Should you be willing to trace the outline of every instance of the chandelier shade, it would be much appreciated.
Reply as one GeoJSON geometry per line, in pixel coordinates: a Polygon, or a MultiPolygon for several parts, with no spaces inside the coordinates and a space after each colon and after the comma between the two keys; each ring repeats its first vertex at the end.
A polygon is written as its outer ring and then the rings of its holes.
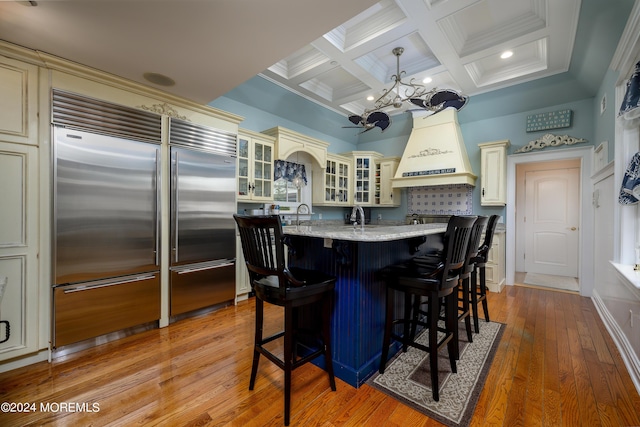
{"type": "Polygon", "coordinates": [[[397,72],[391,78],[394,83],[389,89],[384,89],[382,95],[375,100],[373,108],[367,109],[360,115],[352,115],[347,118],[356,126],[342,126],[346,128],[360,128],[364,130],[360,133],[369,131],[377,127],[384,131],[390,126],[391,122],[390,116],[383,110],[389,107],[400,108],[407,102],[435,114],[447,108],[461,109],[468,103],[469,97],[451,89],[440,90],[436,88],[428,89],[423,85],[416,82],[412,79],[407,82],[402,81],[402,76],[406,71],[400,71],[400,57],[405,49],[401,47],[396,47],[391,51],[396,56],[397,72]]]}

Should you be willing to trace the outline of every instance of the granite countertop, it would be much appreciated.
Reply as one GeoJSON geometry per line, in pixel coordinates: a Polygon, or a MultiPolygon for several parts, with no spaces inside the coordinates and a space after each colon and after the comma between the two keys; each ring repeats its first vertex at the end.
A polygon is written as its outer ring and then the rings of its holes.
{"type": "Polygon", "coordinates": [[[313,224],[303,224],[298,227],[294,226],[287,226],[283,227],[283,233],[290,235],[323,238],[328,238],[338,240],[358,241],[365,242],[390,241],[441,233],[445,232],[447,224],[439,223],[434,223],[430,224],[402,225],[366,225],[362,231],[359,225],[356,229],[351,225],[323,224],[319,225],[313,224]]]}

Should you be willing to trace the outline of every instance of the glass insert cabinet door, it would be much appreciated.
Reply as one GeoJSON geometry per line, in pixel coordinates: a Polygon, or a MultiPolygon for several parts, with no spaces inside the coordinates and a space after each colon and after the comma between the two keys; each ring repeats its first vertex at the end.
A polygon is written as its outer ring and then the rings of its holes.
{"type": "Polygon", "coordinates": [[[355,203],[361,203],[365,204],[370,202],[370,191],[371,163],[372,163],[370,158],[363,158],[357,157],[355,164],[355,188],[354,199],[355,203]]]}
{"type": "Polygon", "coordinates": [[[331,160],[327,160],[325,174],[325,201],[327,202],[348,203],[349,168],[347,164],[331,160]]]}
{"type": "Polygon", "coordinates": [[[338,182],[337,186],[338,190],[337,195],[337,201],[345,203],[348,203],[349,185],[349,167],[347,164],[339,163],[338,166],[338,182]]]}
{"type": "Polygon", "coordinates": [[[254,195],[257,197],[264,197],[268,198],[272,197],[272,182],[273,178],[272,163],[272,147],[259,143],[255,143],[254,148],[254,195]]]}
{"type": "Polygon", "coordinates": [[[237,170],[238,178],[238,199],[269,201],[273,200],[273,144],[259,142],[257,139],[238,137],[237,150],[238,166],[237,170]]]}
{"type": "Polygon", "coordinates": [[[237,154],[238,158],[238,196],[249,196],[250,187],[249,180],[249,142],[244,139],[239,139],[238,142],[237,154]]]}

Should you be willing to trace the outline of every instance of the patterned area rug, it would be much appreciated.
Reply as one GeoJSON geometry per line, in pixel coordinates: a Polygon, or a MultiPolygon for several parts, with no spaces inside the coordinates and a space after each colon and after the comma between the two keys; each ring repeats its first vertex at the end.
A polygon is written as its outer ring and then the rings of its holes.
{"type": "Polygon", "coordinates": [[[524,281],[524,284],[528,284],[532,285],[575,291],[579,291],[579,285],[577,279],[573,277],[562,276],[533,273],[526,273],[524,281]]]}
{"type": "MultiPolygon", "coordinates": [[[[494,322],[487,323],[481,320],[479,334],[473,334],[473,343],[467,343],[464,323],[460,323],[460,359],[457,363],[457,374],[451,374],[448,353],[445,349],[439,352],[438,370],[439,369],[440,398],[439,402],[433,401],[430,377],[429,356],[423,351],[410,347],[406,353],[399,352],[387,365],[384,375],[377,373],[367,381],[369,385],[413,408],[431,418],[451,427],[460,427],[468,425],[472,416],[504,329],[505,325],[494,322]]],[[[426,345],[428,337],[424,331],[417,340],[426,345]]]]}

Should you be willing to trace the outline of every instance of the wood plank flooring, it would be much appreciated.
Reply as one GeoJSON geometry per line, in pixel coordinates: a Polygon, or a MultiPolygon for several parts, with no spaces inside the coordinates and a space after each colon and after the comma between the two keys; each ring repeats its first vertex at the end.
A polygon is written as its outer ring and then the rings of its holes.
{"type": "MultiPolygon", "coordinates": [[[[265,359],[261,360],[255,391],[248,390],[253,334],[253,302],[249,301],[216,312],[178,322],[167,328],[152,330],[57,359],[51,364],[44,362],[0,375],[0,402],[35,403],[36,411],[25,413],[0,413],[0,426],[101,426],[105,425],[128,426],[283,426],[282,372],[265,359]],[[96,412],[53,410],[68,402],[86,405],[96,412]],[[48,402],[53,404],[49,411],[40,411],[48,402]]],[[[502,293],[488,295],[491,318],[507,325],[471,423],[476,426],[640,426],[640,400],[620,356],[589,299],[571,294],[516,286],[506,288],[502,293]]],[[[331,392],[325,372],[310,364],[296,370],[293,375],[291,426],[437,426],[441,424],[365,385],[357,390],[338,380],[337,392],[331,392]]],[[[266,332],[274,331],[282,321],[278,308],[270,308],[266,332]]]]}

